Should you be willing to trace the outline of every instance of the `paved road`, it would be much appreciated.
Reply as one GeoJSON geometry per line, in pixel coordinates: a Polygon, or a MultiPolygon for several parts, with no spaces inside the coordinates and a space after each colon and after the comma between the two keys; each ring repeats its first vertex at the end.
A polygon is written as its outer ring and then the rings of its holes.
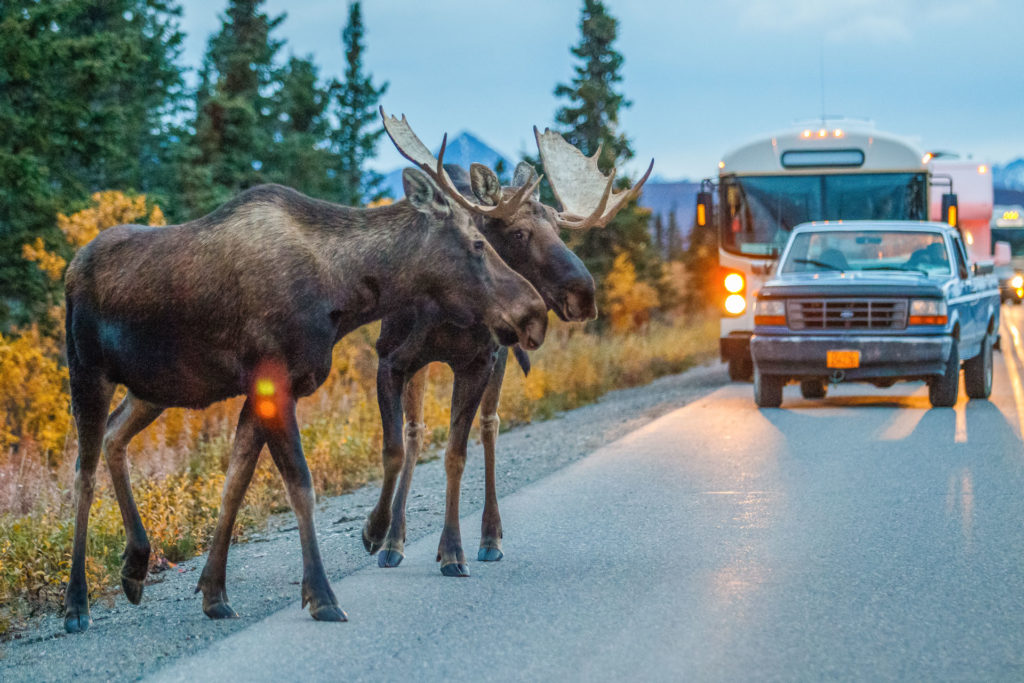
{"type": "MultiPolygon", "coordinates": [[[[883,391],[857,384],[833,389],[825,401],[803,401],[794,385],[786,389],[783,408],[759,411],[753,405],[750,385],[728,384],[502,500],[506,559],[492,566],[472,562],[470,579],[442,578],[434,562],[435,536],[413,543],[398,570],[362,569],[333,584],[352,621],[344,625],[314,623],[294,605],[158,672],[157,679],[182,681],[243,675],[250,679],[443,680],[720,680],[921,679],[1023,680],[1024,676],[1024,383],[1024,345],[1021,309],[1007,309],[992,401],[961,401],[953,409],[929,409],[925,386],[905,383],[883,391]]],[[[475,547],[476,513],[462,522],[467,548],[475,547]]]]}

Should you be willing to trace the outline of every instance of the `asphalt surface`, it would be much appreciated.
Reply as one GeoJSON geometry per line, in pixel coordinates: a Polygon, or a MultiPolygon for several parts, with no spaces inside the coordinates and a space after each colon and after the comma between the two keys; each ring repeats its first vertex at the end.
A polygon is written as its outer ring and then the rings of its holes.
{"type": "MultiPolygon", "coordinates": [[[[641,389],[621,392],[556,420],[503,434],[499,443],[505,559],[491,564],[470,561],[471,578],[441,577],[435,559],[443,473],[437,461],[417,469],[407,557],[399,568],[384,570],[359,555],[358,528],[376,492],[372,487],[328,503],[320,516],[322,544],[336,594],[351,620],[344,624],[316,624],[297,605],[298,553],[293,531],[269,529],[266,542],[232,548],[227,591],[244,618],[228,623],[206,621],[189,591],[195,576],[176,575],[149,589],[141,608],[117,604],[81,637],[37,637],[11,646],[0,667],[3,680],[67,678],[185,680],[554,680],[1024,680],[1024,445],[1020,436],[1024,418],[1024,308],[1005,308],[992,401],[961,399],[954,408],[930,409],[924,384],[900,384],[885,390],[857,384],[832,388],[825,400],[802,400],[797,386],[787,386],[782,409],[755,409],[750,384],[725,384],[721,367],[701,368],[641,389]]],[[[464,483],[463,541],[472,559],[479,530],[479,479],[464,483]]]]}
{"type": "MultiPolygon", "coordinates": [[[[406,560],[398,570],[361,569],[333,585],[352,618],[348,625],[318,624],[293,605],[157,673],[157,681],[183,681],[238,676],[259,680],[382,680],[1024,680],[1024,451],[1021,440],[1023,345],[1017,327],[1019,310],[1008,311],[993,401],[961,401],[952,409],[929,409],[924,385],[900,385],[884,391],[855,384],[838,388],[825,401],[805,401],[789,386],[782,409],[755,410],[749,385],[731,384],[657,420],[502,500],[506,557],[498,564],[472,563],[472,578],[443,579],[434,562],[436,539],[428,537],[408,547],[406,560]]],[[[467,515],[463,529],[474,529],[477,515],[467,515]]],[[[470,548],[477,538],[463,533],[470,548]]]]}

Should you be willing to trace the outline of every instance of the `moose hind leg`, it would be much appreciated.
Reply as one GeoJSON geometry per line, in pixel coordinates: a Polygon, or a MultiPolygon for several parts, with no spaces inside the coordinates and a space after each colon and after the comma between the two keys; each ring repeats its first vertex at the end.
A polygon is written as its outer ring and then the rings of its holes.
{"type": "Polygon", "coordinates": [[[132,494],[126,455],[126,448],[131,439],[152,423],[163,411],[163,407],[138,399],[129,392],[109,419],[103,442],[103,451],[110,473],[126,533],[126,544],[121,571],[121,584],[126,596],[131,603],[140,604],[149,563],[150,545],[132,494]]]}
{"type": "Polygon", "coordinates": [[[303,557],[302,608],[309,604],[312,618],[322,621],[348,621],[345,612],[340,609],[326,576],[318,546],[314,524],[314,494],[310,472],[301,447],[300,436],[295,414],[295,405],[292,399],[281,413],[279,424],[263,425],[272,457],[285,483],[289,499],[296,515],[303,557]]]}
{"type": "Polygon", "coordinates": [[[195,591],[203,593],[203,612],[211,619],[238,618],[237,614],[230,606],[226,592],[226,564],[232,532],[239,508],[250,483],[263,446],[266,440],[256,418],[251,399],[247,399],[240,414],[224,484],[221,509],[214,532],[207,560],[195,591]]]}
{"type": "Polygon", "coordinates": [[[114,386],[98,373],[84,369],[77,363],[73,355],[69,353],[70,388],[72,409],[78,433],[79,453],[76,466],[75,489],[76,513],[71,568],[65,596],[65,630],[70,633],[85,631],[91,624],[85,568],[89,513],[94,495],[95,475],[114,386]]]}

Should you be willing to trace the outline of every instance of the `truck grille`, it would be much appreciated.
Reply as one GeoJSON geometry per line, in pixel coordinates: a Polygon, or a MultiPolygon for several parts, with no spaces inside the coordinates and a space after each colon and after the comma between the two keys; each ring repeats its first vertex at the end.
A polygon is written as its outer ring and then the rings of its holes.
{"type": "Polygon", "coordinates": [[[789,299],[786,306],[787,321],[790,328],[796,330],[831,329],[886,329],[890,330],[905,329],[907,322],[907,313],[908,301],[904,299],[833,299],[789,299]]]}

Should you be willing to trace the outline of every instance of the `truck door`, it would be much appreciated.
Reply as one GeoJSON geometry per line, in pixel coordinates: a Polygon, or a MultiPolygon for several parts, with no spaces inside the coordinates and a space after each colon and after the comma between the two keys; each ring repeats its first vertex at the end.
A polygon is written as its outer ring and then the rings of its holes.
{"type": "Polygon", "coordinates": [[[959,350],[961,358],[972,358],[980,349],[980,341],[985,331],[984,322],[980,319],[984,312],[984,308],[982,299],[975,290],[976,286],[968,262],[965,247],[960,236],[954,236],[953,241],[953,248],[960,292],[955,305],[959,309],[961,325],[960,336],[961,341],[959,350]]]}

